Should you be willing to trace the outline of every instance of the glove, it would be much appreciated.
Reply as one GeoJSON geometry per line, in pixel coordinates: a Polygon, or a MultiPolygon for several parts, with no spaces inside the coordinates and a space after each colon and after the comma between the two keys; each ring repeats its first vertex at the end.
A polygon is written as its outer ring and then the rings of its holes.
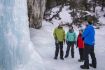
{"type": "Polygon", "coordinates": [[[55,40],[57,40],[57,37],[54,37],[55,40]]]}
{"type": "Polygon", "coordinates": [[[58,43],[58,40],[55,40],[55,43],[58,43]]]}

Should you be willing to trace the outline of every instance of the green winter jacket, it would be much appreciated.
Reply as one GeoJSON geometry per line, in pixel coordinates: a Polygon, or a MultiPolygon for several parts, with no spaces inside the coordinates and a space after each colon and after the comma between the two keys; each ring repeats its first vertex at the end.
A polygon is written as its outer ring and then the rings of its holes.
{"type": "Polygon", "coordinates": [[[64,32],[63,28],[58,28],[58,27],[54,29],[53,35],[55,39],[61,42],[63,42],[65,39],[65,30],[64,32]]]}
{"type": "Polygon", "coordinates": [[[70,32],[68,31],[66,35],[66,40],[69,41],[76,41],[76,33],[74,32],[70,32]]]}

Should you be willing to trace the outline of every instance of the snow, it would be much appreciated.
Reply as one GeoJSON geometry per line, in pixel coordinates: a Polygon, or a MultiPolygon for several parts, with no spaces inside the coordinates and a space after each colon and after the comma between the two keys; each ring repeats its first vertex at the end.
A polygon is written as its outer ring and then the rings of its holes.
{"type": "MultiPolygon", "coordinates": [[[[72,23],[72,18],[70,14],[68,14],[72,11],[70,9],[69,11],[69,6],[65,6],[61,9],[63,10],[59,13],[59,17],[60,16],[62,20],[53,19],[52,22],[57,25],[58,24],[62,22],[64,23],[62,24],[68,23],[72,23]]],[[[56,7],[51,10],[51,14],[50,17],[51,17],[56,14],[59,10],[60,6],[58,6],[56,7]]]]}
{"type": "MultiPolygon", "coordinates": [[[[77,49],[75,45],[75,57],[73,60],[69,55],[69,58],[65,58],[64,60],[60,60],[59,58],[56,60],[52,59],[54,58],[55,48],[55,44],[54,44],[55,42],[53,36],[53,32],[54,28],[58,26],[58,25],[61,21],[65,22],[65,20],[68,21],[65,19],[69,19],[69,21],[72,21],[72,19],[67,16],[64,15],[67,14],[68,14],[67,7],[66,8],[65,7],[61,13],[60,12],[62,20],[58,21],[57,20],[53,20],[53,23],[55,24],[52,24],[46,21],[43,21],[43,27],[40,29],[39,30],[31,28],[30,30],[31,38],[31,39],[35,46],[35,48],[40,55],[43,59],[46,69],[47,70],[81,70],[80,67],[81,64],[82,66],[83,62],[79,63],[78,61],[79,57],[78,47],[77,49]],[[67,17],[69,18],[66,18],[67,17]]],[[[104,63],[105,65],[105,58],[104,60],[105,56],[104,54],[105,52],[105,45],[104,47],[105,42],[104,37],[105,39],[105,26],[101,26],[101,28],[96,30],[96,37],[95,50],[97,61],[97,68],[95,69],[90,67],[90,70],[104,70],[105,68],[104,63]]],[[[77,34],[78,36],[78,28],[75,26],[73,26],[75,31],[77,34]]],[[[101,17],[100,20],[100,22],[105,23],[104,19],[105,19],[104,17],[101,17]]],[[[65,43],[63,48],[64,50],[64,54],[65,54],[67,46],[65,43]]],[[[64,27],[64,29],[67,33],[68,28],[69,27],[64,27]]],[[[91,62],[91,59],[90,60],[91,62]]]]}
{"type": "Polygon", "coordinates": [[[100,23],[105,24],[105,17],[102,15],[105,15],[105,7],[103,12],[102,10],[101,12],[101,7],[99,6],[97,7],[96,8],[96,13],[99,18],[100,23]]]}
{"type": "Polygon", "coordinates": [[[71,10],[66,10],[70,7],[68,6],[64,6],[64,9],[63,7],[61,14],[60,12],[60,16],[63,22],[66,23],[72,23],[72,19],[70,13],[69,15],[70,11],[71,10]]]}
{"type": "Polygon", "coordinates": [[[105,24],[105,17],[100,17],[99,19],[100,23],[105,24]]]}
{"type": "Polygon", "coordinates": [[[96,13],[100,16],[98,17],[102,17],[105,13],[105,7],[103,12],[102,10],[101,12],[101,7],[99,6],[97,6],[95,10],[96,10],[96,13]]]}

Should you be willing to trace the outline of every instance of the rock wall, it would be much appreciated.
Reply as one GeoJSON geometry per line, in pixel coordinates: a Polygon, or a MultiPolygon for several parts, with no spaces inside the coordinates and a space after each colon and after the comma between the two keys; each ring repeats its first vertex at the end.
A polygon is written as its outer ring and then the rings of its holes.
{"type": "Polygon", "coordinates": [[[30,23],[29,26],[35,28],[39,29],[40,27],[41,29],[43,17],[45,9],[46,1],[47,0],[29,0],[27,1],[28,7],[28,11],[29,23],[30,23]]]}

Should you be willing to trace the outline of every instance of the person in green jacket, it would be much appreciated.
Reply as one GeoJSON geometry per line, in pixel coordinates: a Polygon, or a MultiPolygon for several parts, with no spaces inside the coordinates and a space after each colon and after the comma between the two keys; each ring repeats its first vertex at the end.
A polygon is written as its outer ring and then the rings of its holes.
{"type": "Polygon", "coordinates": [[[62,26],[60,24],[58,27],[54,29],[53,35],[55,40],[56,50],[55,51],[55,55],[54,59],[57,59],[59,51],[60,49],[60,59],[63,60],[64,60],[63,55],[63,44],[65,41],[65,32],[62,26]]]}
{"type": "Polygon", "coordinates": [[[69,51],[71,47],[71,57],[74,58],[74,45],[76,41],[76,33],[74,31],[72,25],[71,27],[70,25],[69,30],[66,35],[67,48],[65,57],[66,59],[69,55],[69,51]]]}

